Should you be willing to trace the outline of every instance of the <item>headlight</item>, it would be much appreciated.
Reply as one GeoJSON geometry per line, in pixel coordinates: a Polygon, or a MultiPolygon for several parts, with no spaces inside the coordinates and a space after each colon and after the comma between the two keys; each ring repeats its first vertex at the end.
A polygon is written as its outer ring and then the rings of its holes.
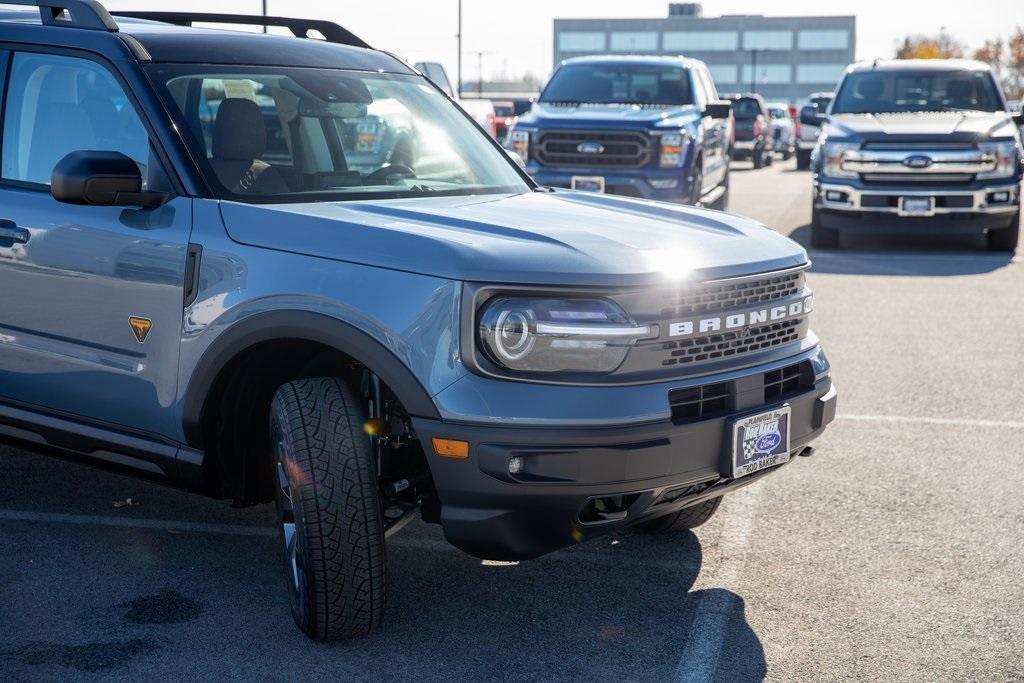
{"type": "Polygon", "coordinates": [[[529,159],[530,133],[528,131],[514,130],[509,133],[509,149],[516,153],[522,159],[524,163],[528,163],[529,159]]]}
{"type": "Polygon", "coordinates": [[[857,178],[857,172],[844,170],[842,167],[843,161],[849,152],[853,152],[859,149],[859,143],[826,142],[821,145],[822,175],[835,178],[857,178]]]}
{"type": "Polygon", "coordinates": [[[492,362],[507,369],[523,372],[609,373],[621,365],[629,349],[640,339],[653,336],[652,327],[635,324],[614,302],[602,299],[555,299],[500,297],[491,300],[482,308],[478,318],[478,339],[483,351],[492,362]]]}
{"type": "Polygon", "coordinates": [[[680,166],[682,162],[684,147],[687,140],[686,135],[681,133],[668,133],[660,135],[660,147],[659,166],[662,168],[676,168],[680,166]]]}
{"type": "Polygon", "coordinates": [[[991,171],[982,172],[977,174],[977,179],[984,179],[1003,178],[1013,176],[1016,170],[1016,161],[1019,155],[1017,145],[1013,140],[1004,142],[984,142],[979,144],[979,149],[984,155],[991,156],[995,162],[995,168],[991,171]]]}

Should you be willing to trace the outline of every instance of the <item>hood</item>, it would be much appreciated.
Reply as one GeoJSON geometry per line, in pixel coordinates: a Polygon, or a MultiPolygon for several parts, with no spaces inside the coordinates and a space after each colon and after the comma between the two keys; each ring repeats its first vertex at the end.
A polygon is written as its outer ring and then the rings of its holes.
{"type": "Polygon", "coordinates": [[[830,117],[825,132],[830,137],[851,137],[920,136],[949,137],[962,140],[977,140],[995,138],[1013,137],[1015,129],[1010,113],[1004,112],[989,113],[985,112],[954,111],[950,112],[924,112],[861,114],[837,114],[830,117]]]}
{"type": "Polygon", "coordinates": [[[647,108],[634,105],[598,105],[588,104],[572,106],[535,103],[528,114],[521,117],[520,123],[524,125],[539,125],[564,123],[568,126],[585,125],[594,122],[603,122],[635,127],[642,127],[683,125],[684,120],[688,121],[698,117],[699,113],[694,105],[666,108],[647,108]]]}
{"type": "Polygon", "coordinates": [[[793,267],[807,262],[806,253],[798,244],[751,220],[714,211],[586,193],[538,191],[514,195],[420,198],[399,200],[260,205],[222,202],[221,209],[227,231],[234,240],[249,245],[458,280],[490,283],[603,285],[621,286],[672,282],[681,278],[718,279],[793,267]]]}

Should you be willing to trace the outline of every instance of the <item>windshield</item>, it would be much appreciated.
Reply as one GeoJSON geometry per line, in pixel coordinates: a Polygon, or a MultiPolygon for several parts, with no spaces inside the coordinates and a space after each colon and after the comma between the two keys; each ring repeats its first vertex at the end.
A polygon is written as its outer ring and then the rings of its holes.
{"type": "Polygon", "coordinates": [[[388,198],[430,195],[463,195],[524,192],[531,189],[507,158],[454,106],[422,78],[415,76],[308,68],[157,65],[150,68],[163,95],[180,115],[202,169],[219,196],[245,201],[307,201],[388,198]]]}
{"type": "Polygon", "coordinates": [[[753,119],[762,114],[760,102],[752,98],[738,98],[733,101],[732,106],[732,111],[735,119],[743,120],[753,119]]]}
{"type": "Polygon", "coordinates": [[[769,114],[772,119],[783,119],[789,116],[787,108],[774,106],[769,108],[769,114]]]}
{"type": "Polygon", "coordinates": [[[844,79],[833,104],[831,114],[970,110],[983,111],[998,111],[1004,108],[990,73],[982,71],[948,70],[893,70],[889,71],[868,71],[851,73],[844,79]]]}
{"type": "Polygon", "coordinates": [[[673,106],[693,104],[687,70],[681,67],[649,65],[627,65],[580,64],[563,66],[556,71],[538,100],[543,103],[588,104],[631,104],[651,106],[673,106]]]}

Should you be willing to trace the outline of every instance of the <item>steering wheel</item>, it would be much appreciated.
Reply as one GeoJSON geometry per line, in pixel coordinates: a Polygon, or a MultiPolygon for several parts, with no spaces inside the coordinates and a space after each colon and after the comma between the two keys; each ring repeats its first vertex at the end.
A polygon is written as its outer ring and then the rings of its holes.
{"type": "Polygon", "coordinates": [[[382,167],[374,171],[363,178],[363,185],[393,184],[389,181],[393,176],[397,176],[401,178],[417,178],[416,174],[410,167],[400,164],[393,164],[391,165],[382,167]]]}

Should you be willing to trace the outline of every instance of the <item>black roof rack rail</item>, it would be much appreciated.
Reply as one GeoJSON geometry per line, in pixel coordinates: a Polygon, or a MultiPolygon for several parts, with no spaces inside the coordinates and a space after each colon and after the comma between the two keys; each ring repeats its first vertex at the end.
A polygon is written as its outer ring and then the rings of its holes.
{"type": "Polygon", "coordinates": [[[2,4],[38,7],[42,24],[49,26],[57,26],[116,32],[120,29],[115,21],[103,6],[95,0],[2,0],[2,4]]]}
{"type": "MultiPolygon", "coordinates": [[[[256,26],[286,27],[295,36],[301,38],[312,38],[311,31],[318,31],[327,42],[372,49],[369,44],[342,26],[326,20],[304,19],[269,16],[209,13],[141,11],[115,11],[114,15],[132,18],[150,20],[184,26],[192,26],[195,22],[256,26]]],[[[81,0],[89,2],[93,0],[81,0]]]]}

